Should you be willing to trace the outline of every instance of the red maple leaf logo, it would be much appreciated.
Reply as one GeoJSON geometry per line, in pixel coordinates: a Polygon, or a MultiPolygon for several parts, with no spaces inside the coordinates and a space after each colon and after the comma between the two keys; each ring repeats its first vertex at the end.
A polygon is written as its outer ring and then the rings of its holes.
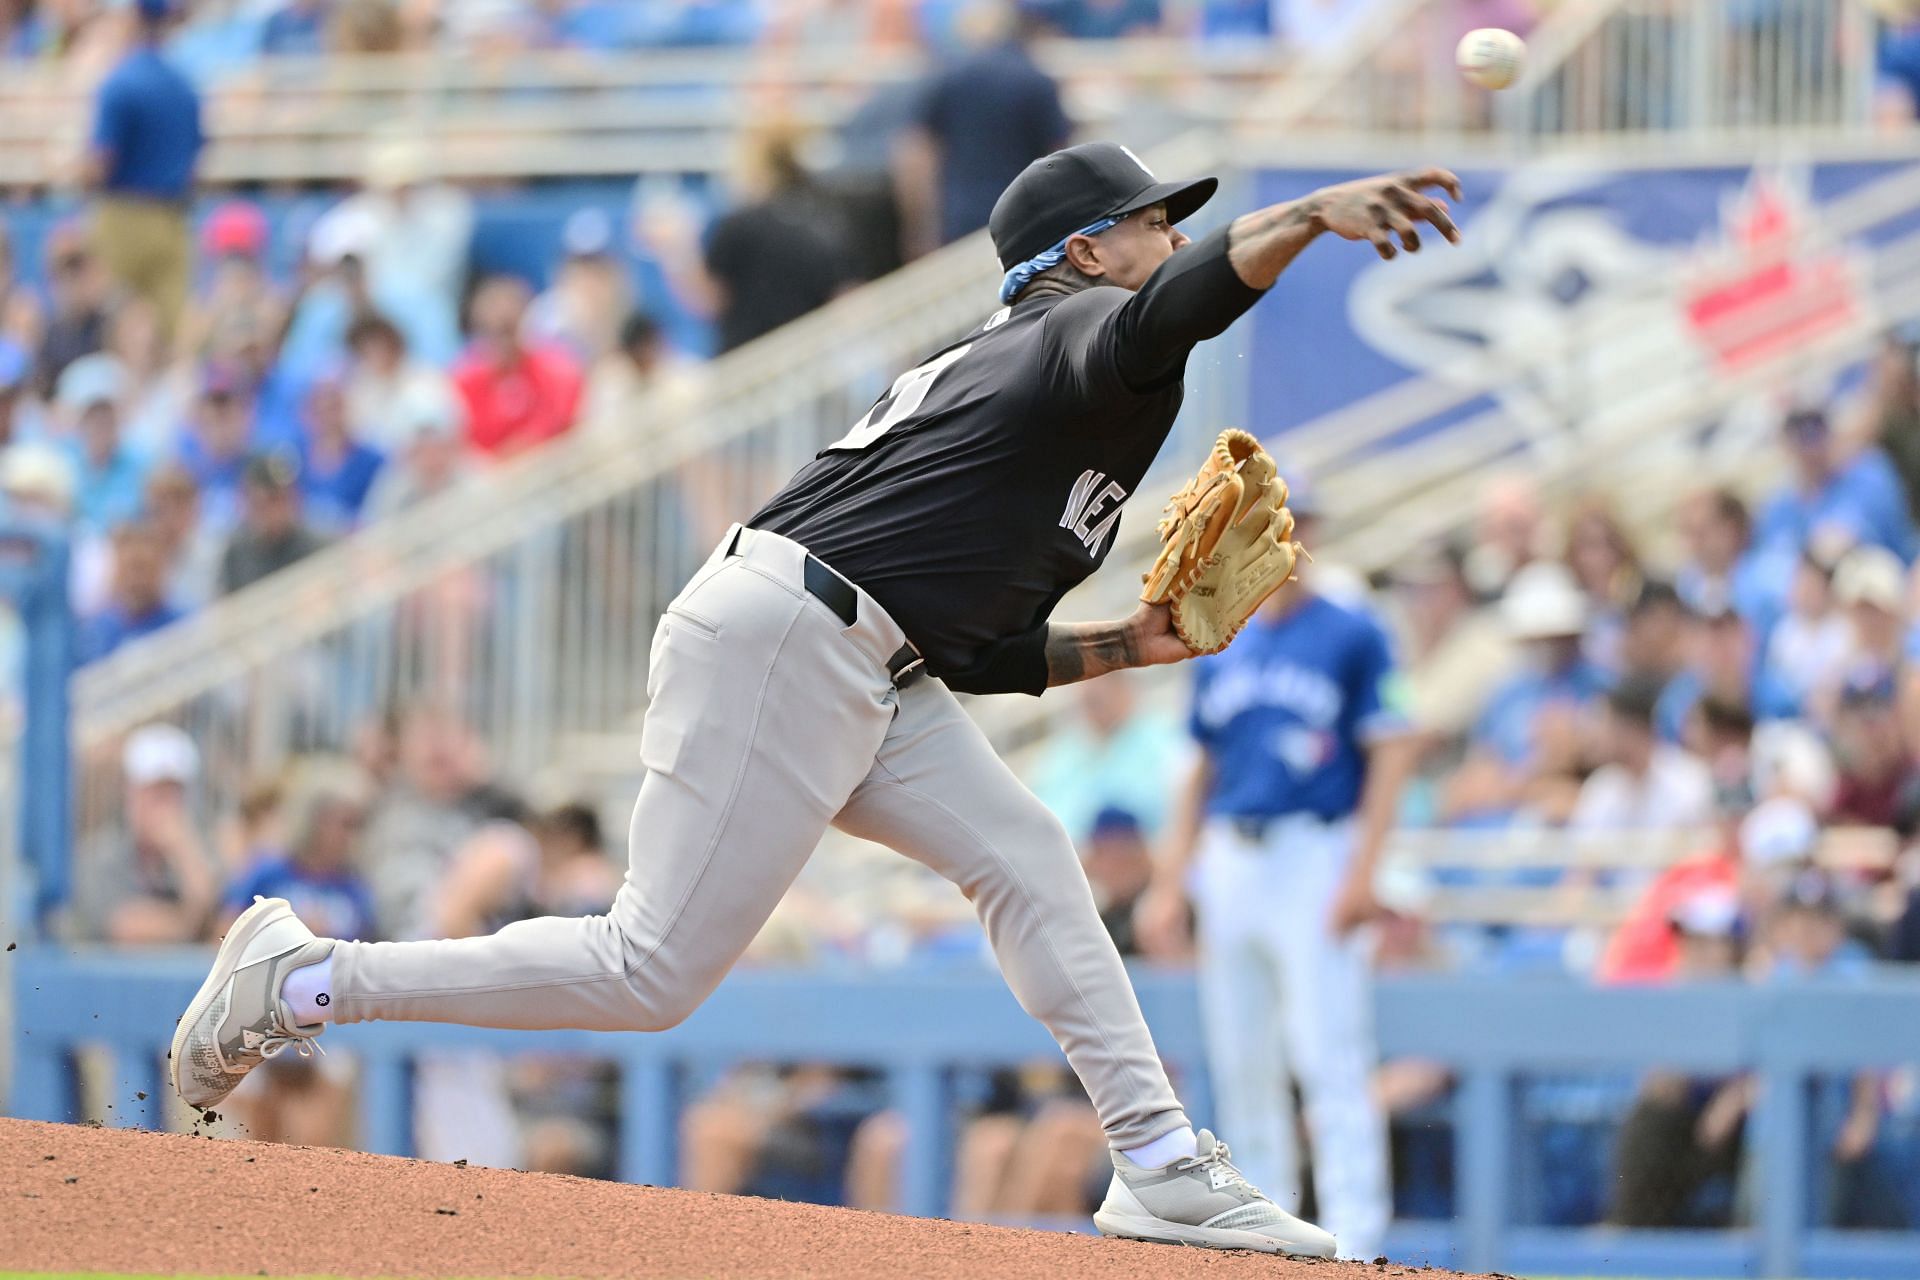
{"type": "Polygon", "coordinates": [[[1721,368],[1731,370],[1747,367],[1809,340],[1851,324],[1859,315],[1862,295],[1854,265],[1843,247],[1819,245],[1808,233],[1807,206],[1775,178],[1757,174],[1723,215],[1724,245],[1696,269],[1680,290],[1687,323],[1721,368]]]}

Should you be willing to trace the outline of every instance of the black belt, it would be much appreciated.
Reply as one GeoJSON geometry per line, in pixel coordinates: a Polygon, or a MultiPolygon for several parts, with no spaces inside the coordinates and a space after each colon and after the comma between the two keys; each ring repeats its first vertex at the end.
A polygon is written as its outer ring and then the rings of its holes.
{"type": "Polygon", "coordinates": [[[1223,819],[1244,841],[1261,843],[1276,825],[1306,816],[1324,824],[1331,824],[1339,820],[1308,811],[1295,811],[1284,814],[1256,815],[1226,815],[1223,819]]]}
{"type": "MultiPolygon", "coordinates": [[[[803,588],[836,614],[847,628],[854,626],[858,619],[858,595],[854,586],[811,553],[806,553],[803,562],[803,588]]],[[[887,670],[896,687],[904,686],[923,670],[924,658],[906,641],[887,661],[887,670]]],[[[750,531],[743,527],[737,530],[727,549],[727,556],[737,555],[741,537],[750,531]]]]}

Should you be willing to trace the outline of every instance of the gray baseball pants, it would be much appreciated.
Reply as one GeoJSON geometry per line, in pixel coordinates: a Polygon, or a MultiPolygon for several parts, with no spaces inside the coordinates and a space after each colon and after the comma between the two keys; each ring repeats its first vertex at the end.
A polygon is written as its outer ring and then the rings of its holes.
{"type": "Polygon", "coordinates": [[[1069,839],[1059,822],[1011,773],[941,681],[922,677],[897,690],[885,666],[905,636],[876,602],[860,591],[853,626],[802,588],[804,549],[777,534],[747,532],[730,557],[731,534],[667,609],[653,643],[641,752],[645,773],[630,826],[630,868],[608,916],[515,922],[491,937],[388,943],[341,943],[333,953],[337,1020],[416,1020],[523,1029],[663,1030],[679,1023],[715,988],[764,924],[829,825],[909,855],[956,883],[976,906],[1004,975],[1023,1007],[1051,1030],[1087,1089],[1112,1145],[1128,1149],[1187,1125],[1069,839]]]}

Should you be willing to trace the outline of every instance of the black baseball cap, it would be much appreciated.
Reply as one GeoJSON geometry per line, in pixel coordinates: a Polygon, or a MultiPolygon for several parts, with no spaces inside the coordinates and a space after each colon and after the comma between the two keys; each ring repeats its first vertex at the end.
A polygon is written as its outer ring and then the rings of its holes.
{"type": "Polygon", "coordinates": [[[1083,227],[1109,217],[1121,217],[1155,204],[1166,204],[1169,221],[1177,223],[1200,209],[1218,188],[1217,178],[1204,177],[1183,182],[1160,182],[1128,148],[1109,142],[1092,142],[1065,148],[1031,162],[1006,188],[991,211],[988,226],[1003,270],[1009,270],[1045,251],[1083,227]]]}

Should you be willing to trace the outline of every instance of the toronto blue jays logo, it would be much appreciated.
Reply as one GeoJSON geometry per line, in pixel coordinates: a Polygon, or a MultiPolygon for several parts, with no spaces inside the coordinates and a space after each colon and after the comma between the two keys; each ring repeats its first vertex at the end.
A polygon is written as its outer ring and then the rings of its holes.
{"type": "MultiPolygon", "coordinates": [[[[1253,403],[1285,403],[1291,421],[1271,424],[1276,432],[1420,380],[1437,388],[1432,418],[1409,428],[1409,438],[1496,410],[1519,443],[1548,448],[1600,411],[1625,415],[1688,386],[1740,374],[1755,382],[1810,346],[1873,332],[1909,280],[1904,264],[1920,199],[1920,166],[1886,162],[1760,166],[1611,168],[1568,162],[1466,174],[1465,239],[1457,251],[1416,255],[1390,264],[1326,255],[1299,263],[1317,277],[1303,286],[1346,293],[1345,326],[1282,307],[1256,311],[1253,403]]],[[[1795,371],[1754,391],[1752,403],[1701,429],[1719,449],[1750,446],[1748,418],[1771,425],[1783,395],[1820,393],[1829,387],[1800,385],[1795,371]]],[[[1275,174],[1273,192],[1348,175],[1275,174]]]]}

